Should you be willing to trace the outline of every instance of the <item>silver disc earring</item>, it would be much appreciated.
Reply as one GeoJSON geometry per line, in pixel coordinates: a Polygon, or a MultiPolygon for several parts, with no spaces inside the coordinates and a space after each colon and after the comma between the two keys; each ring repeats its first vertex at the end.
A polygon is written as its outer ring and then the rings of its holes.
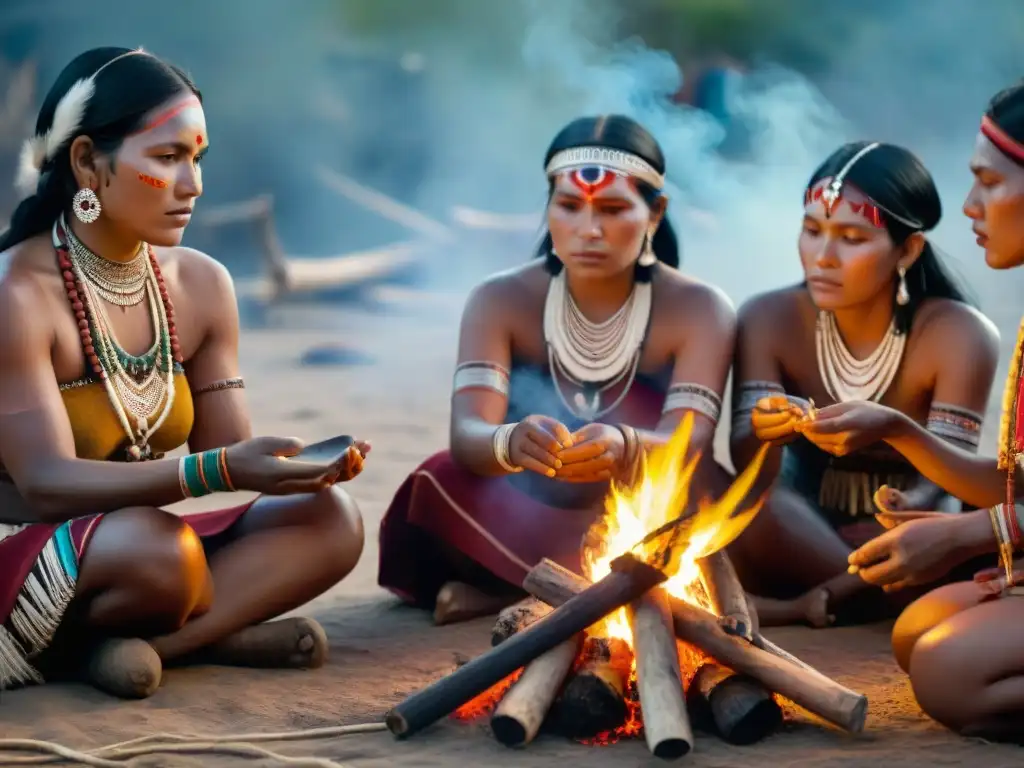
{"type": "Polygon", "coordinates": [[[79,221],[86,224],[90,224],[96,221],[99,217],[101,213],[102,207],[98,197],[92,189],[87,187],[82,187],[74,196],[72,202],[72,206],[74,214],[79,221]]]}

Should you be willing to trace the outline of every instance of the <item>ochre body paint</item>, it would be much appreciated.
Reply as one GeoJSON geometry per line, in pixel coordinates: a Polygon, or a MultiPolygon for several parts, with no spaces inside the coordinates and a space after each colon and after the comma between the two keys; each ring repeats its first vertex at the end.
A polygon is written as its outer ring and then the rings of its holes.
{"type": "Polygon", "coordinates": [[[148,185],[158,189],[166,189],[170,185],[166,181],[140,172],[138,175],[139,180],[148,185]]]}

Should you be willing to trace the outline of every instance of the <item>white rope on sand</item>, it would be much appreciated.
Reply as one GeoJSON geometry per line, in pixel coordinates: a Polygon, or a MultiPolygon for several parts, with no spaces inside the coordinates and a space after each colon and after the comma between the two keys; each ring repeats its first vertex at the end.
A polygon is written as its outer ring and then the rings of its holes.
{"type": "Polygon", "coordinates": [[[324,758],[286,756],[255,745],[256,742],[299,741],[383,731],[387,728],[383,722],[340,726],[332,726],[284,732],[260,734],[240,734],[219,736],[158,733],[86,751],[76,750],[53,742],[31,739],[0,739],[0,764],[5,766],[22,765],[39,765],[66,762],[98,768],[124,768],[132,758],[161,753],[222,754],[276,760],[280,765],[301,766],[311,768],[345,768],[343,764],[324,758]],[[19,757],[7,757],[2,754],[9,751],[45,753],[37,756],[19,757]]]}

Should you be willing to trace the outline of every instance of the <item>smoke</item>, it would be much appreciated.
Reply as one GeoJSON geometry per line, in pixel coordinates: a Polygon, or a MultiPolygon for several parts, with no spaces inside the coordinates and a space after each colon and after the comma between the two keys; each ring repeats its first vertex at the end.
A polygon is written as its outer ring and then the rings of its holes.
{"type": "MultiPolygon", "coordinates": [[[[57,19],[37,2],[12,12],[3,31],[21,23],[43,57],[42,82],[49,83],[66,61],[54,55],[106,44],[144,45],[188,68],[205,92],[212,141],[203,206],[234,202],[265,192],[274,193],[281,240],[291,255],[331,255],[420,236],[382,212],[367,210],[331,189],[317,169],[342,173],[407,204],[450,230],[451,240],[436,244],[426,286],[462,292],[486,273],[526,259],[537,230],[527,226],[518,232],[468,231],[459,222],[459,207],[500,214],[541,227],[545,190],[541,164],[546,146],[563,124],[582,114],[618,112],[634,116],[657,136],[667,156],[672,218],[682,239],[684,270],[722,286],[736,301],[800,278],[795,244],[803,186],[815,166],[840,144],[855,137],[897,141],[920,153],[938,181],[947,212],[935,238],[983,295],[1023,276],[991,276],[958,209],[969,182],[967,163],[979,115],[990,95],[1019,76],[1019,45],[1024,17],[1014,0],[932,0],[860,0],[861,25],[837,42],[826,69],[807,77],[766,59],[732,84],[728,97],[735,120],[745,128],[741,154],[726,152],[727,131],[711,115],[669,99],[688,75],[668,53],[619,36],[631,4],[597,0],[508,0],[488,4],[469,0],[310,0],[301,4],[261,0],[208,3],[183,0],[166,14],[127,0],[96,0],[57,19]]],[[[799,23],[831,34],[851,11],[809,1],[799,23]]]]}

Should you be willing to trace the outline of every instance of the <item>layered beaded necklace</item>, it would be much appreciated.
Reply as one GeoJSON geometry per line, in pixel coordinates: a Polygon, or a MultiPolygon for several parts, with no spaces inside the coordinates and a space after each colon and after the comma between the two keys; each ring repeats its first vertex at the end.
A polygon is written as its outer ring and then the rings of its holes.
{"type": "Polygon", "coordinates": [[[83,351],[92,374],[102,382],[112,407],[128,439],[125,458],[131,462],[153,458],[149,439],[163,424],[173,407],[175,363],[182,362],[174,321],[174,312],[157,261],[148,244],[142,244],[138,256],[124,265],[108,261],[91,252],[74,234],[62,216],[53,226],[52,238],[71,308],[78,323],[83,351]],[[149,311],[154,330],[154,343],[148,351],[138,356],[126,352],[117,341],[105,307],[106,302],[124,307],[137,305],[148,299],[149,311]]]}
{"type": "Polygon", "coordinates": [[[559,397],[566,408],[580,418],[592,421],[614,410],[622,402],[632,385],[639,363],[641,348],[647,329],[651,308],[651,286],[650,282],[636,283],[623,306],[607,320],[595,323],[586,318],[572,298],[564,270],[550,279],[545,306],[543,327],[552,378],[559,397]],[[625,384],[621,393],[609,406],[602,407],[602,394],[624,380],[625,384]],[[579,388],[570,405],[559,383],[560,375],[579,388]]]}
{"type": "Polygon", "coordinates": [[[882,341],[874,351],[864,360],[857,360],[849,351],[842,339],[833,312],[819,312],[816,325],[816,350],[819,372],[826,390],[836,403],[855,401],[879,401],[892,383],[900,366],[906,343],[906,335],[898,332],[893,318],[882,341]]]}

